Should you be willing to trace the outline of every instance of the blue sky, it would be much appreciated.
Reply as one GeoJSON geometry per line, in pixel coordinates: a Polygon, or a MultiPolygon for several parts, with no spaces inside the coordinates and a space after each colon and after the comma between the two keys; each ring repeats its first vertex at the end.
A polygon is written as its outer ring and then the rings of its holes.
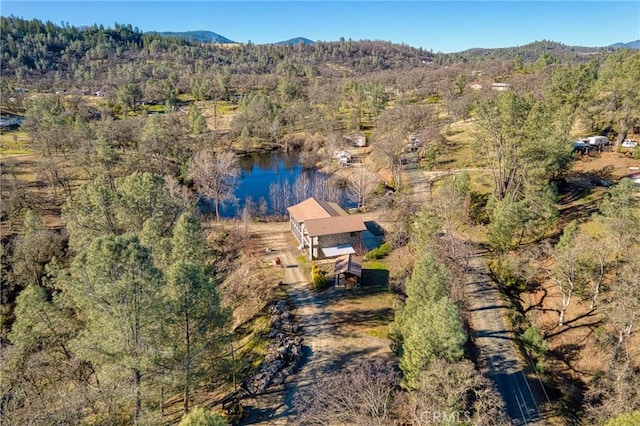
{"type": "Polygon", "coordinates": [[[475,47],[491,48],[517,46],[544,39],[572,45],[589,46],[603,46],[640,39],[640,1],[455,1],[200,1],[33,1],[29,0],[11,1],[1,0],[0,7],[1,16],[12,15],[28,19],[36,18],[58,24],[63,21],[75,26],[97,24],[112,26],[115,22],[132,25],[143,31],[167,31],[210,30],[238,42],[270,43],[301,36],[314,40],[333,41],[342,37],[355,40],[382,40],[406,44],[439,52],[453,52],[475,47]]]}

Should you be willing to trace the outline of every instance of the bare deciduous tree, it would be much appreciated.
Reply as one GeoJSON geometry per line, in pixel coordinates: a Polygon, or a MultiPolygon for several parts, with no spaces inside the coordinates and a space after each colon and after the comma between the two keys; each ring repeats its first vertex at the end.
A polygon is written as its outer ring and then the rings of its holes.
{"type": "Polygon", "coordinates": [[[363,425],[385,425],[390,423],[391,408],[397,384],[398,375],[389,365],[381,362],[373,363],[359,362],[351,367],[342,371],[335,372],[312,384],[297,395],[294,404],[298,413],[297,423],[307,425],[315,424],[324,425],[346,424],[363,425]]]}
{"type": "Polygon", "coordinates": [[[635,326],[640,320],[640,272],[640,262],[638,259],[639,249],[629,253],[630,258],[620,269],[612,285],[611,300],[609,304],[603,307],[605,315],[617,334],[617,340],[609,369],[611,371],[622,353],[626,342],[628,341],[632,334],[635,326]]]}
{"type": "Polygon", "coordinates": [[[558,325],[563,326],[566,319],[566,312],[572,300],[574,294],[581,279],[579,260],[582,248],[575,244],[578,227],[577,222],[573,221],[564,229],[563,234],[555,248],[553,255],[555,259],[555,268],[550,273],[561,296],[558,325]]]}
{"type": "Polygon", "coordinates": [[[199,189],[200,194],[213,200],[215,208],[216,220],[220,220],[219,210],[220,204],[235,200],[234,191],[237,186],[238,178],[240,174],[240,168],[238,160],[235,154],[231,152],[215,153],[210,150],[205,149],[197,153],[192,159],[189,165],[189,177],[194,180],[199,189]]]}
{"type": "Polygon", "coordinates": [[[494,425],[509,424],[504,414],[504,402],[489,380],[476,371],[473,363],[467,360],[451,363],[441,359],[436,359],[428,368],[421,373],[416,389],[402,395],[399,402],[398,409],[400,424],[422,425],[435,424],[443,424],[450,421],[454,424],[494,425]]]}
{"type": "Polygon", "coordinates": [[[283,182],[273,183],[269,186],[269,200],[271,204],[272,211],[274,215],[286,215],[286,208],[292,204],[292,189],[288,180],[283,182]]]}
{"type": "Polygon", "coordinates": [[[587,258],[586,268],[589,280],[592,284],[590,309],[594,309],[602,287],[605,281],[606,276],[609,269],[609,255],[611,251],[610,239],[603,235],[601,235],[596,238],[589,236],[585,236],[580,239],[579,244],[590,248],[586,254],[587,258]]]}
{"type": "Polygon", "coordinates": [[[348,178],[349,184],[347,188],[347,196],[353,201],[357,203],[357,207],[361,208],[365,207],[369,195],[377,186],[380,181],[379,177],[374,173],[367,171],[364,167],[354,168],[348,178]]]}
{"type": "Polygon", "coordinates": [[[378,118],[377,123],[377,130],[372,147],[387,159],[396,189],[399,189],[401,185],[401,180],[402,158],[406,145],[410,142],[412,134],[422,131],[432,126],[435,120],[433,112],[430,108],[423,106],[413,106],[401,106],[382,112],[378,118]]]}
{"type": "Polygon", "coordinates": [[[620,414],[640,410],[640,373],[627,362],[615,366],[606,377],[597,378],[590,383],[590,387],[585,396],[585,410],[586,414],[584,424],[601,425],[620,414]]]}

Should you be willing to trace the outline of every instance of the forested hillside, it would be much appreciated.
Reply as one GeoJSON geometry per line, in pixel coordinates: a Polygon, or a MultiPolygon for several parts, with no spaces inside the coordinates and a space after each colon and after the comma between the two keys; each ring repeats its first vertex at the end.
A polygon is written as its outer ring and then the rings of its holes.
{"type": "Polygon", "coordinates": [[[419,424],[419,413],[461,413],[473,424],[506,424],[504,406],[491,381],[482,375],[464,283],[472,253],[481,252],[489,275],[510,306],[509,323],[537,381],[549,392],[542,411],[559,424],[610,424],[640,411],[640,358],[637,329],[640,318],[640,208],[632,171],[640,167],[640,148],[622,145],[626,139],[640,140],[640,51],[572,48],[547,41],[516,48],[472,51],[443,55],[388,42],[347,40],[293,44],[207,44],[138,31],[129,25],[80,28],[2,16],[0,30],[2,113],[24,117],[23,123],[2,128],[2,275],[0,419],[6,424],[175,424],[196,405],[208,407],[248,378],[264,361],[272,324],[265,311],[276,298],[284,296],[281,270],[263,266],[250,225],[281,220],[287,206],[312,194],[337,203],[339,194],[348,194],[362,211],[385,223],[385,244],[368,255],[368,266],[384,278],[385,291],[394,301],[393,320],[384,322],[384,337],[394,350],[397,369],[371,368],[320,381],[310,390],[327,402],[343,388],[351,395],[385,395],[370,406],[354,398],[339,418],[334,410],[300,398],[296,404],[305,423],[419,424]],[[269,151],[296,151],[303,168],[324,171],[329,178],[321,182],[300,181],[271,187],[269,200],[247,202],[238,218],[221,220],[219,205],[232,202],[240,173],[239,155],[269,151]],[[358,150],[359,167],[340,167],[333,155],[336,150],[354,150],[353,135],[363,135],[368,145],[358,150]],[[582,155],[573,149],[574,141],[593,135],[606,135],[611,145],[582,155]],[[267,203],[275,213],[267,217],[267,203]]]}

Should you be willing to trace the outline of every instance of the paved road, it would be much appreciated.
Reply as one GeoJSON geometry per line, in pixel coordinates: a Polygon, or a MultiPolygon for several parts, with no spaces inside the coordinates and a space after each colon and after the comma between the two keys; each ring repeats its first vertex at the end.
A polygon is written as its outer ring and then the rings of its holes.
{"type": "Polygon", "coordinates": [[[514,344],[515,335],[507,326],[505,317],[509,309],[508,302],[504,301],[495,285],[487,275],[482,255],[477,251],[469,261],[470,270],[465,288],[470,314],[470,323],[481,366],[486,376],[493,380],[506,403],[507,413],[515,425],[544,425],[546,415],[539,407],[539,403],[544,397],[543,391],[535,377],[526,377],[521,358],[514,344]]]}
{"type": "MultiPolygon", "coordinates": [[[[540,407],[542,401],[546,401],[544,391],[536,377],[527,377],[522,366],[526,365],[513,342],[517,337],[507,326],[505,318],[509,310],[508,302],[503,300],[498,289],[488,276],[481,250],[477,250],[469,260],[469,268],[468,279],[465,286],[465,294],[469,305],[471,330],[478,353],[478,358],[485,375],[493,380],[507,407],[507,413],[515,425],[545,425],[547,416],[540,407]]],[[[440,177],[465,171],[461,169],[447,171],[425,171],[417,169],[407,170],[406,175],[412,189],[415,203],[420,204],[431,200],[431,186],[440,177]]],[[[466,171],[478,171],[483,169],[470,169],[466,171]]]]}

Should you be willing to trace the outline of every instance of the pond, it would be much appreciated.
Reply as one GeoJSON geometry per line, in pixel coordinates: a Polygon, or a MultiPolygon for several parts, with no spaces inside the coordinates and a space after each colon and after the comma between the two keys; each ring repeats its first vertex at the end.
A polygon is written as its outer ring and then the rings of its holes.
{"type": "Polygon", "coordinates": [[[237,200],[235,203],[227,203],[221,206],[220,213],[222,218],[240,217],[246,205],[252,216],[279,215],[284,215],[287,207],[312,196],[329,200],[335,200],[344,208],[354,207],[353,203],[348,200],[343,189],[336,188],[327,174],[314,170],[303,169],[299,162],[298,153],[271,152],[273,153],[247,155],[240,158],[241,174],[239,178],[238,186],[234,194],[237,200]]]}

